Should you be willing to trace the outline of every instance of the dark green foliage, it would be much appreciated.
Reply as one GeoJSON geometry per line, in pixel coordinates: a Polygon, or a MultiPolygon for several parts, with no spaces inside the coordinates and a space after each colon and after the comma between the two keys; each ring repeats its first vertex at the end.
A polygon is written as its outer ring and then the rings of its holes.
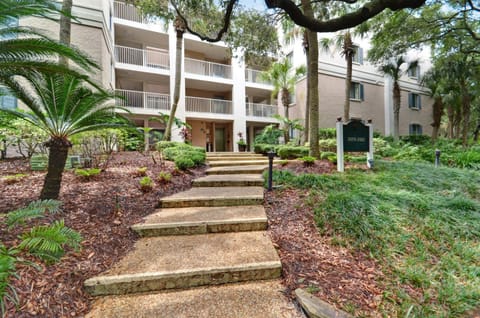
{"type": "Polygon", "coordinates": [[[32,202],[26,207],[12,211],[7,214],[6,223],[9,228],[11,228],[17,225],[24,225],[27,220],[35,218],[43,217],[47,211],[50,213],[56,213],[60,210],[61,202],[54,200],[46,200],[40,201],[41,200],[32,202]]]}
{"type": "Polygon", "coordinates": [[[176,146],[181,143],[176,142],[172,141],[159,141],[158,143],[157,141],[156,147],[157,151],[161,151],[167,148],[175,147],[176,146]]]}
{"type": "Polygon", "coordinates": [[[426,135],[408,135],[406,136],[401,136],[400,138],[403,142],[408,143],[415,145],[428,145],[432,143],[432,140],[430,136],[426,135]]]}
{"type": "Polygon", "coordinates": [[[308,147],[300,146],[282,146],[278,147],[277,152],[278,156],[283,159],[293,159],[308,156],[309,152],[309,148],[308,147]]]}
{"type": "Polygon", "coordinates": [[[185,155],[179,155],[179,156],[175,158],[174,162],[177,168],[181,170],[186,170],[195,166],[195,162],[189,156],[185,155]]]}
{"type": "Polygon", "coordinates": [[[320,157],[321,160],[331,160],[328,158],[332,158],[335,157],[336,159],[336,153],[332,152],[321,152],[320,157]]]}
{"type": "Polygon", "coordinates": [[[336,151],[337,143],[336,139],[320,139],[319,142],[319,147],[320,151],[327,151],[332,152],[336,151]]]}
{"type": "Polygon", "coordinates": [[[95,168],[92,168],[88,169],[75,169],[75,175],[76,175],[82,179],[85,180],[89,180],[101,173],[101,169],[95,168]]]}
{"type": "Polygon", "coordinates": [[[25,250],[49,263],[58,261],[63,256],[65,252],[64,248],[67,246],[77,250],[80,248],[80,243],[82,239],[79,233],[65,226],[63,220],[59,220],[52,223],[53,224],[42,226],[35,226],[28,232],[21,236],[22,241],[18,247],[25,250]]]}
{"type": "Polygon", "coordinates": [[[172,177],[171,173],[161,171],[158,175],[158,181],[161,183],[166,183],[170,182],[172,177]]]}
{"type": "Polygon", "coordinates": [[[281,130],[277,128],[273,125],[269,125],[264,128],[260,134],[255,137],[255,144],[268,144],[275,145],[279,144],[279,137],[283,134],[282,130],[281,130]]]}
{"type": "Polygon", "coordinates": [[[319,131],[319,139],[335,139],[336,137],[336,128],[320,128],[319,131]]]}
{"type": "Polygon", "coordinates": [[[15,249],[8,249],[2,244],[0,244],[0,308],[2,313],[2,317],[4,316],[6,308],[5,307],[6,302],[12,303],[16,305],[18,304],[18,297],[15,289],[11,281],[11,277],[18,277],[16,271],[16,267],[17,259],[16,254],[19,252],[15,249]]]}
{"type": "Polygon", "coordinates": [[[270,151],[274,151],[277,152],[278,145],[271,144],[255,143],[254,148],[254,152],[258,154],[266,154],[270,151]]]}

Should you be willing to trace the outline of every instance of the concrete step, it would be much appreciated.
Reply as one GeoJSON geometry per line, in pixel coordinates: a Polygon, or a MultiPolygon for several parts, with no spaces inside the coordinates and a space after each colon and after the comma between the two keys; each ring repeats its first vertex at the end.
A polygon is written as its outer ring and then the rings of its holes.
{"type": "Polygon", "coordinates": [[[87,291],[93,295],[125,294],[172,289],[179,289],[205,285],[214,285],[246,281],[274,279],[281,276],[281,265],[278,255],[265,231],[253,232],[221,233],[198,235],[170,236],[146,238],[139,239],[132,250],[110,270],[99,276],[87,280],[83,283],[87,291]]]}
{"type": "Polygon", "coordinates": [[[242,283],[218,286],[202,287],[172,292],[161,292],[152,294],[117,296],[108,296],[93,302],[92,311],[86,315],[86,318],[129,318],[133,317],[144,318],[160,317],[165,318],[257,318],[276,318],[280,317],[291,318],[299,318],[304,317],[284,295],[284,288],[279,280],[248,283],[242,283]]]}
{"type": "Polygon", "coordinates": [[[249,165],[247,166],[237,166],[217,167],[213,167],[206,170],[206,174],[209,175],[214,175],[241,174],[262,174],[264,170],[268,168],[268,165],[249,165]]]}
{"type": "Polygon", "coordinates": [[[170,196],[160,199],[160,208],[169,208],[217,206],[226,206],[263,205],[263,187],[195,187],[186,191],[174,194],[170,196]]]}
{"type": "Polygon", "coordinates": [[[233,174],[229,175],[210,175],[203,177],[195,179],[192,183],[194,187],[228,187],[235,186],[233,187],[250,186],[263,186],[264,182],[262,175],[258,174],[233,174]]]}
{"type": "Polygon", "coordinates": [[[267,227],[267,218],[263,206],[260,205],[256,206],[213,207],[197,207],[166,209],[160,209],[156,212],[146,217],[143,222],[132,226],[132,229],[143,236],[182,235],[228,232],[255,231],[265,230],[267,227]]]}
{"type": "Polygon", "coordinates": [[[259,165],[268,165],[268,159],[262,159],[260,160],[252,160],[232,161],[227,160],[221,161],[209,161],[208,164],[210,167],[231,166],[238,166],[259,165]]]}
{"type": "Polygon", "coordinates": [[[242,157],[226,156],[228,157],[222,156],[208,157],[207,160],[208,162],[221,161],[237,161],[256,160],[268,160],[268,158],[264,156],[260,155],[256,156],[240,156],[242,157]]]}
{"type": "Polygon", "coordinates": [[[217,157],[221,156],[223,157],[232,156],[236,157],[236,156],[240,157],[242,156],[247,157],[252,156],[256,156],[260,155],[253,152],[207,152],[206,154],[207,158],[210,157],[217,157]]]}

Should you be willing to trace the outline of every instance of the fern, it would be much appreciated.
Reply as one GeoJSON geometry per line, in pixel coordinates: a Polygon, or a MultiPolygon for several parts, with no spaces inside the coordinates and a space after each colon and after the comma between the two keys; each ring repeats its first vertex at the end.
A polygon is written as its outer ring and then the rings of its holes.
{"type": "Polygon", "coordinates": [[[12,277],[18,277],[16,270],[16,266],[17,260],[16,255],[19,251],[15,249],[7,249],[4,245],[0,243],[0,308],[2,312],[2,316],[6,315],[5,314],[7,301],[12,303],[18,306],[18,296],[15,289],[13,285],[10,281],[12,277]]]}
{"type": "Polygon", "coordinates": [[[72,229],[65,226],[63,220],[56,221],[50,225],[33,227],[30,232],[24,233],[21,237],[22,241],[18,247],[27,250],[34,255],[49,263],[58,261],[65,253],[64,247],[68,246],[77,250],[80,248],[80,243],[82,239],[80,234],[72,229]]]}
{"type": "Polygon", "coordinates": [[[28,206],[28,208],[36,209],[37,208],[44,209],[42,210],[47,211],[50,213],[54,214],[60,211],[60,208],[62,204],[62,202],[57,200],[48,199],[46,200],[40,200],[31,202],[28,206]]]}
{"type": "Polygon", "coordinates": [[[57,213],[60,209],[61,201],[53,200],[41,200],[37,201],[31,202],[28,206],[8,213],[6,222],[8,227],[11,228],[19,224],[23,225],[27,220],[35,218],[43,217],[46,211],[53,213],[57,213]]]}

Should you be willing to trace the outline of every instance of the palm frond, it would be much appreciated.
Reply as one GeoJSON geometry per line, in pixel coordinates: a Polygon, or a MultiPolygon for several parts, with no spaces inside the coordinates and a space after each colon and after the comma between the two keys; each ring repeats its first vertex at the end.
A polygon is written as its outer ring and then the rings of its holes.
{"type": "Polygon", "coordinates": [[[11,228],[17,225],[24,225],[27,220],[37,218],[43,217],[44,215],[45,210],[40,208],[36,208],[27,207],[19,209],[9,212],[7,215],[6,223],[9,228],[11,228]]]}
{"type": "Polygon", "coordinates": [[[6,309],[6,300],[14,304],[18,304],[18,296],[15,289],[13,284],[11,282],[11,277],[18,277],[16,270],[17,256],[18,250],[14,249],[7,249],[4,245],[0,243],[0,308],[2,312],[2,316],[4,316],[6,309]]]}
{"type": "Polygon", "coordinates": [[[63,220],[57,221],[49,225],[33,227],[30,231],[21,236],[22,241],[18,247],[26,250],[30,253],[48,262],[54,262],[59,260],[65,253],[64,247],[67,246],[76,249],[80,249],[80,243],[82,239],[80,234],[72,229],[65,226],[63,220]]]}
{"type": "Polygon", "coordinates": [[[39,200],[31,202],[28,206],[28,208],[35,209],[41,209],[50,213],[54,214],[59,212],[61,207],[62,203],[61,201],[50,199],[46,199],[48,200],[39,200]]]}

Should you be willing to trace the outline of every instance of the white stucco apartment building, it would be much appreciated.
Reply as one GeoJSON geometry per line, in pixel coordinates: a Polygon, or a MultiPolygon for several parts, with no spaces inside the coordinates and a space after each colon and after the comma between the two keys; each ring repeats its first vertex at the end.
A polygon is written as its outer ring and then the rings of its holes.
{"type": "MultiPolygon", "coordinates": [[[[144,19],[133,5],[118,1],[102,0],[74,0],[73,14],[80,19],[72,25],[72,43],[96,59],[103,69],[94,75],[97,80],[124,98],[116,102],[132,111],[129,115],[136,125],[162,131],[163,125],[151,118],[170,111],[174,87],[176,36],[172,26],[160,20],[144,19]]],[[[206,43],[189,34],[185,34],[183,42],[180,98],[176,117],[190,125],[193,145],[203,147],[210,151],[236,151],[240,132],[251,146],[255,137],[266,125],[279,123],[271,115],[284,113],[277,100],[271,96],[272,85],[261,80],[260,76],[261,70],[254,65],[245,65],[242,58],[233,57],[225,43],[206,43]]],[[[351,94],[351,116],[372,119],[376,130],[383,134],[391,134],[393,121],[391,83],[362,57],[368,49],[368,39],[355,42],[359,49],[353,71],[353,86],[351,94]]],[[[334,127],[336,118],[343,115],[345,62],[338,52],[319,52],[320,127],[334,127]]],[[[418,81],[419,75],[428,65],[428,57],[424,57],[419,70],[403,77],[400,83],[402,89],[401,134],[427,134],[431,131],[432,103],[418,81]]],[[[306,78],[302,78],[297,84],[290,118],[305,119],[306,78]]],[[[282,51],[298,66],[306,63],[300,37],[283,47],[282,51]]],[[[45,30],[51,37],[58,37],[58,26],[53,22],[33,18],[20,21],[20,25],[32,25],[45,30]]],[[[173,140],[182,140],[177,129],[172,134],[173,140]]]]}

